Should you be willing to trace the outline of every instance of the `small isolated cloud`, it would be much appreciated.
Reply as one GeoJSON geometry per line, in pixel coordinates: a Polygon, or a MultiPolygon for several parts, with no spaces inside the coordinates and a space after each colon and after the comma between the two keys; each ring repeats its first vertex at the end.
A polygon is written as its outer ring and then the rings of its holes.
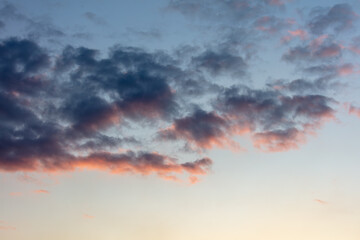
{"type": "Polygon", "coordinates": [[[315,202],[325,205],[326,204],[328,204],[328,202],[318,199],[314,199],[315,202]]]}
{"type": "Polygon", "coordinates": [[[34,193],[41,194],[50,194],[50,192],[48,190],[40,189],[39,190],[35,190],[34,193]]]}
{"type": "Polygon", "coordinates": [[[163,36],[162,35],[159,29],[141,30],[136,30],[132,28],[127,28],[128,35],[134,35],[132,36],[139,38],[139,36],[142,40],[142,38],[153,39],[159,39],[163,36]]]}
{"type": "Polygon", "coordinates": [[[83,214],[83,218],[88,219],[93,219],[96,217],[88,214],[83,214]]]}
{"type": "Polygon", "coordinates": [[[10,192],[9,195],[15,197],[22,196],[22,192],[10,192]]]}

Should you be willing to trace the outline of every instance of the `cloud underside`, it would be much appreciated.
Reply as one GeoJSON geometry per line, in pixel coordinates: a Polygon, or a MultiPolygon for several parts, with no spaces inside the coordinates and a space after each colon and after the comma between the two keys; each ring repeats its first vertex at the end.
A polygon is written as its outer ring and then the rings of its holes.
{"type": "MultiPolygon", "coordinates": [[[[278,152],[299,148],[328,121],[335,119],[337,100],[327,96],[326,91],[337,84],[336,78],[356,74],[356,65],[339,60],[347,49],[336,41],[329,33],[339,33],[353,26],[355,19],[352,8],[346,4],[335,5],[330,8],[318,8],[311,10],[304,26],[296,26],[296,21],[273,16],[272,12],[285,7],[288,1],[225,1],[211,0],[198,2],[188,1],[170,1],[168,9],[179,12],[187,17],[195,17],[209,22],[235,20],[240,21],[248,28],[224,33],[221,40],[204,48],[188,47],[179,48],[177,54],[161,51],[150,52],[140,48],[116,45],[111,48],[106,56],[99,50],[82,47],[66,46],[54,56],[52,51],[27,38],[10,38],[0,41],[0,165],[1,171],[58,172],[85,169],[99,170],[117,174],[127,174],[156,175],[164,179],[180,181],[180,174],[186,174],[192,183],[198,181],[197,175],[205,175],[210,171],[213,160],[202,155],[213,148],[221,148],[239,151],[246,149],[235,140],[240,136],[250,141],[255,149],[267,152],[278,152]],[[286,49],[279,60],[300,70],[304,78],[274,81],[261,88],[249,87],[246,81],[257,56],[255,39],[260,41],[262,34],[277,35],[286,49]],[[185,162],[162,152],[160,145],[164,143],[173,145],[175,149],[185,149],[195,154],[194,161],[185,162]],[[235,80],[235,84],[225,86],[221,81],[224,77],[235,80]],[[146,141],[141,136],[143,128],[152,128],[146,141]],[[241,37],[233,35],[241,32],[241,37]],[[130,127],[137,129],[130,132],[130,127]]],[[[94,13],[88,12],[83,15],[93,23],[105,25],[105,21],[94,13]]],[[[12,8],[10,17],[30,20],[19,14],[12,8]]],[[[351,106],[349,112],[360,116],[358,108],[351,106]]],[[[0,21],[0,28],[5,28],[6,22],[0,21]]]]}

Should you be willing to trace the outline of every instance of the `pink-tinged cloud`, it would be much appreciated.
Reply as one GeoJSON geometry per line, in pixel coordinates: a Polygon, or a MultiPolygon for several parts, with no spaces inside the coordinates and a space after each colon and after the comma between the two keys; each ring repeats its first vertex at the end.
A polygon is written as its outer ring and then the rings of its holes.
{"type": "Polygon", "coordinates": [[[290,35],[285,35],[287,36],[283,36],[281,39],[281,43],[284,44],[285,44],[291,41],[292,40],[292,36],[290,35]]]}
{"type": "Polygon", "coordinates": [[[298,37],[303,40],[305,40],[306,39],[308,35],[306,31],[301,29],[299,29],[292,31],[288,31],[290,35],[294,37],[298,37]]]}
{"type": "Polygon", "coordinates": [[[310,45],[311,49],[314,49],[312,50],[319,48],[328,37],[329,36],[325,34],[323,35],[322,35],[318,37],[311,41],[310,45]]]}
{"type": "MultiPolygon", "coordinates": [[[[10,168],[8,166],[6,170],[19,171],[55,172],[74,171],[84,169],[105,171],[114,174],[137,174],[146,175],[155,174],[164,179],[177,181],[178,179],[175,174],[187,173],[193,175],[203,175],[208,173],[212,164],[212,160],[205,158],[197,160],[193,162],[178,163],[176,159],[156,153],[147,153],[143,152],[138,154],[130,151],[124,153],[96,152],[86,156],[71,157],[65,158],[59,158],[47,159],[47,161],[41,161],[41,159],[25,159],[26,164],[25,169],[20,163],[10,168]]],[[[46,190],[37,190],[34,192],[41,194],[45,194],[50,193],[46,190]]]]}
{"type": "Polygon", "coordinates": [[[91,215],[87,214],[83,214],[83,218],[88,219],[94,219],[95,217],[91,215]]]}
{"type": "Polygon", "coordinates": [[[343,48],[349,49],[350,51],[359,55],[360,55],[360,48],[359,48],[355,46],[351,46],[347,47],[343,46],[343,48]]]}
{"type": "MultiPolygon", "coordinates": [[[[299,149],[300,145],[305,144],[309,135],[315,136],[318,129],[327,121],[335,119],[335,116],[331,113],[326,113],[321,116],[315,121],[311,123],[304,124],[300,127],[296,128],[295,127],[287,129],[285,129],[255,133],[252,138],[254,147],[262,151],[267,152],[280,152],[287,151],[293,149],[299,149]]],[[[315,114],[318,115],[318,113],[315,114]]]]}
{"type": "Polygon", "coordinates": [[[314,201],[323,205],[329,204],[328,203],[328,202],[318,199],[314,199],[314,201]]]}
{"type": "Polygon", "coordinates": [[[339,58],[342,54],[342,50],[341,45],[338,44],[333,42],[328,42],[320,45],[317,44],[319,43],[313,44],[312,43],[305,45],[300,45],[289,49],[288,52],[283,55],[283,59],[290,62],[304,61],[308,62],[309,61],[321,61],[339,58]]]}
{"type": "Polygon", "coordinates": [[[28,173],[23,173],[23,174],[18,176],[17,178],[18,180],[23,182],[30,183],[38,184],[39,185],[43,183],[38,179],[27,174],[28,173]]]}
{"type": "Polygon", "coordinates": [[[10,230],[16,230],[16,227],[10,225],[6,222],[2,221],[0,221],[0,230],[5,230],[3,231],[10,230]]]}
{"type": "Polygon", "coordinates": [[[304,144],[306,142],[306,138],[305,133],[295,128],[283,130],[265,132],[259,133],[254,134],[253,139],[253,143],[254,147],[267,152],[278,152],[287,151],[291,149],[298,149],[300,144],[304,144]]]}
{"type": "MultiPolygon", "coordinates": [[[[326,105],[329,100],[321,96],[314,96],[296,96],[291,98],[285,97],[282,99],[284,106],[291,106],[294,111],[293,116],[304,117],[310,120],[308,123],[304,123],[297,127],[267,131],[256,133],[253,136],[253,141],[254,147],[264,151],[273,152],[287,151],[287,150],[299,148],[299,145],[305,143],[308,135],[316,135],[316,130],[322,126],[326,122],[335,119],[335,113],[333,109],[326,105]]],[[[288,111],[291,109],[287,107],[288,111]]]]}
{"type": "Polygon", "coordinates": [[[35,190],[34,193],[41,194],[50,194],[50,192],[48,190],[40,189],[39,190],[35,190]]]}
{"type": "Polygon", "coordinates": [[[343,76],[351,75],[351,74],[355,73],[354,66],[351,64],[346,64],[339,66],[337,69],[337,71],[338,75],[343,76]]]}
{"type": "Polygon", "coordinates": [[[4,226],[0,225],[0,230],[16,230],[16,227],[10,226],[4,226]]]}
{"type": "Polygon", "coordinates": [[[164,129],[159,132],[159,138],[167,140],[172,140],[181,139],[186,141],[190,146],[193,150],[201,149],[224,148],[230,149],[234,151],[238,151],[242,148],[234,141],[231,138],[234,133],[231,129],[232,128],[227,119],[220,116],[214,112],[206,112],[201,110],[197,110],[191,115],[180,119],[176,119],[174,123],[171,127],[164,129]]]}
{"type": "MultiPolygon", "coordinates": [[[[289,42],[295,38],[299,38],[304,41],[304,40],[308,39],[308,34],[306,30],[301,29],[297,29],[292,31],[290,30],[288,30],[288,32],[289,34],[282,37],[281,39],[281,43],[285,44],[289,42]]],[[[290,23],[293,24],[295,23],[290,23]]]]}
{"type": "Polygon", "coordinates": [[[356,107],[352,105],[350,105],[349,110],[349,114],[355,115],[359,117],[360,119],[360,107],[356,107]]]}
{"type": "Polygon", "coordinates": [[[9,195],[15,197],[22,196],[22,192],[13,192],[9,193],[9,195]]]}
{"type": "Polygon", "coordinates": [[[341,52],[341,47],[339,45],[335,44],[331,44],[331,45],[323,47],[324,48],[319,49],[316,53],[318,57],[323,58],[328,58],[340,56],[341,52]]]}
{"type": "Polygon", "coordinates": [[[190,184],[195,184],[199,182],[199,181],[198,177],[194,176],[190,176],[189,179],[190,184]]]}
{"type": "MultiPolygon", "coordinates": [[[[239,127],[246,126],[247,132],[251,137],[254,147],[264,151],[276,152],[281,151],[285,151],[298,148],[300,145],[305,143],[308,135],[315,135],[316,132],[324,123],[335,119],[335,110],[330,106],[337,103],[334,100],[320,95],[303,95],[285,96],[280,94],[276,90],[258,91],[235,89],[231,89],[219,98],[217,107],[225,115],[229,122],[227,124],[233,126],[238,125],[239,127]]],[[[232,136],[238,135],[235,131],[231,131],[232,136]]],[[[228,129],[233,130],[234,126],[228,129]]]]}
{"type": "Polygon", "coordinates": [[[277,33],[283,30],[284,29],[288,28],[293,24],[289,19],[285,19],[279,18],[275,16],[263,16],[259,18],[254,22],[254,25],[257,30],[272,34],[277,33]]]}

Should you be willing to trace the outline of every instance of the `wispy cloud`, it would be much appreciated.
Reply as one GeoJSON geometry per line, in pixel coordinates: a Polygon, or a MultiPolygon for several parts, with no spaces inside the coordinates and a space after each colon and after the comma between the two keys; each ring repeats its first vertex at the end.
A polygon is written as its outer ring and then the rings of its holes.
{"type": "Polygon", "coordinates": [[[88,219],[93,219],[96,217],[88,214],[83,214],[83,218],[88,219]]]}
{"type": "Polygon", "coordinates": [[[318,199],[314,199],[314,201],[320,204],[324,205],[328,204],[328,202],[323,200],[318,199]]]}
{"type": "Polygon", "coordinates": [[[47,190],[41,189],[37,189],[39,190],[34,190],[34,193],[41,194],[49,194],[51,193],[47,190]]]}

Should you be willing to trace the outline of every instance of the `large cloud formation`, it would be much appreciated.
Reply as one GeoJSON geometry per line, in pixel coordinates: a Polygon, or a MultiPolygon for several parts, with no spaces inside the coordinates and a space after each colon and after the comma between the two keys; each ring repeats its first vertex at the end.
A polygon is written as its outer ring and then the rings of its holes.
{"type": "MultiPolygon", "coordinates": [[[[338,4],[328,8],[313,8],[301,26],[295,20],[275,15],[279,9],[284,10],[289,1],[234,1],[207,0],[203,1],[183,1],[171,0],[166,9],[182,13],[186,17],[201,19],[218,30],[219,38],[211,44],[178,48],[177,52],[155,51],[151,52],[140,48],[114,44],[107,55],[98,50],[81,46],[75,47],[70,45],[54,50],[42,46],[31,37],[2,39],[0,45],[0,171],[43,171],[47,172],[72,171],[79,169],[95,169],[119,174],[132,173],[144,175],[154,174],[164,179],[180,181],[182,173],[186,173],[193,184],[199,180],[197,176],[209,173],[213,160],[203,155],[213,148],[224,148],[236,151],[245,149],[234,139],[244,136],[257,150],[269,152],[285,151],[298,148],[326,122],[336,118],[336,106],[339,101],[328,94],[328,90],[338,85],[338,79],[355,73],[356,65],[343,59],[349,49],[340,43],[332,33],[338,33],[353,26],[356,16],[349,4],[338,4]],[[265,40],[264,36],[278,39],[281,46],[278,60],[293,67],[301,73],[300,77],[292,79],[275,79],[261,87],[255,87],[248,78],[251,71],[257,71],[261,57],[257,47],[265,40]],[[195,160],[186,162],[161,152],[166,150],[157,147],[165,141],[178,149],[178,143],[184,144],[186,150],[192,152],[195,160]],[[152,141],[144,141],[143,135],[147,135],[152,141]]],[[[0,28],[6,27],[6,18],[19,19],[33,25],[33,21],[21,14],[8,3],[3,9],[11,10],[0,22],[0,28]]],[[[94,14],[86,13],[86,18],[103,25],[94,14]]],[[[349,111],[358,115],[358,108],[352,106],[349,111]]]]}
{"type": "Polygon", "coordinates": [[[143,174],[157,173],[160,177],[168,178],[174,173],[187,172],[191,175],[205,174],[212,162],[208,157],[192,162],[178,163],[176,159],[156,153],[146,152],[137,153],[130,151],[123,153],[110,152],[105,149],[118,146],[125,141],[131,141],[131,137],[120,138],[106,134],[104,130],[119,125],[126,119],[138,121],[168,118],[176,113],[177,106],[174,100],[174,95],[167,81],[172,70],[163,65],[151,55],[136,49],[115,49],[109,58],[100,60],[96,58],[96,51],[89,49],[67,47],[51,67],[50,55],[33,41],[11,38],[1,43],[0,48],[1,57],[0,68],[0,126],[1,130],[0,143],[0,169],[7,171],[66,171],[81,168],[94,168],[119,173],[131,172],[143,174]],[[48,74],[53,69],[54,74],[48,74]]]}

